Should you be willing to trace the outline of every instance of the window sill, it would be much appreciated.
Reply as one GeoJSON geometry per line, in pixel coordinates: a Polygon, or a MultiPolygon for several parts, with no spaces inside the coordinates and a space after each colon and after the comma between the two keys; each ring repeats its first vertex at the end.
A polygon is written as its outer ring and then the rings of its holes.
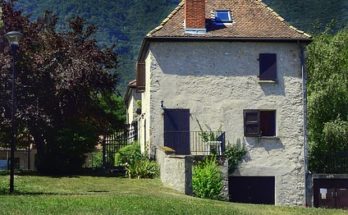
{"type": "Polygon", "coordinates": [[[263,84],[276,84],[279,82],[275,80],[258,80],[258,83],[263,84]]]}
{"type": "Polygon", "coordinates": [[[273,140],[278,140],[281,138],[278,136],[262,136],[258,138],[260,139],[273,140]]]}
{"type": "Polygon", "coordinates": [[[255,138],[269,140],[278,140],[281,138],[278,136],[252,136],[254,137],[250,136],[244,136],[247,138],[255,138]]]}

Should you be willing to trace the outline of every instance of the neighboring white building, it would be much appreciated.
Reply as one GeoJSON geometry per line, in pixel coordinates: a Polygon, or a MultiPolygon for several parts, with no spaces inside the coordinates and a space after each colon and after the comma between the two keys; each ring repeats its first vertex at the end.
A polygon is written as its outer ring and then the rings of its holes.
{"type": "Polygon", "coordinates": [[[232,200],[241,202],[264,203],[287,205],[305,205],[306,142],[305,137],[305,78],[303,49],[311,41],[310,36],[289,25],[278,15],[259,0],[185,0],[162,23],[145,37],[138,59],[137,80],[137,89],[141,91],[142,111],[139,123],[140,144],[145,152],[153,158],[158,146],[167,146],[173,148],[178,155],[205,154],[198,150],[196,144],[202,144],[199,123],[203,129],[207,127],[215,131],[222,130],[226,144],[242,143],[246,146],[248,153],[239,168],[230,177],[230,188],[234,193],[232,200]]]}
{"type": "Polygon", "coordinates": [[[127,110],[126,118],[126,122],[128,129],[129,133],[128,131],[129,141],[131,142],[138,139],[138,119],[141,113],[141,98],[140,93],[137,92],[136,85],[136,80],[132,80],[134,81],[129,82],[126,93],[124,99],[127,110]]]}

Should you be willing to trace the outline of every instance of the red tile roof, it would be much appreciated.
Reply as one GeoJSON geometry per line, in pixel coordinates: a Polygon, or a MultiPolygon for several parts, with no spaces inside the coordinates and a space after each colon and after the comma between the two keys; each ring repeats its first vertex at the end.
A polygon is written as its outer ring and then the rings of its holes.
{"type": "Polygon", "coordinates": [[[174,11],[156,28],[147,35],[148,38],[168,38],[172,37],[179,38],[200,38],[221,39],[226,38],[233,39],[259,39],[302,40],[310,40],[311,36],[286,23],[283,18],[266,5],[260,0],[206,0],[206,20],[207,34],[195,35],[185,33],[184,22],[184,1],[182,1],[174,11]],[[225,9],[230,10],[233,18],[233,24],[224,26],[218,25],[215,24],[213,19],[215,9],[225,9]]]}

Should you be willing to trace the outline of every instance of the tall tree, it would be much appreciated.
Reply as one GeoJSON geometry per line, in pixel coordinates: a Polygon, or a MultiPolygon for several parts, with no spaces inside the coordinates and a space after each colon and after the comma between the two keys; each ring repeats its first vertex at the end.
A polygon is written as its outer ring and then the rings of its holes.
{"type": "MultiPolygon", "coordinates": [[[[308,48],[308,66],[309,78],[308,82],[309,122],[309,137],[311,146],[310,155],[310,167],[313,172],[329,172],[333,173],[339,171],[343,171],[342,169],[337,169],[332,165],[337,157],[337,153],[346,151],[348,153],[348,140],[347,136],[348,132],[348,44],[348,30],[342,30],[335,35],[323,34],[315,37],[314,41],[308,48]]],[[[344,170],[348,173],[348,169],[344,170]]]]}
{"type": "MultiPolygon", "coordinates": [[[[117,57],[112,48],[101,50],[92,36],[96,31],[96,26],[86,26],[83,19],[78,17],[71,20],[69,24],[71,30],[67,32],[56,32],[57,17],[47,11],[44,16],[32,23],[27,17],[22,16],[20,11],[14,10],[12,3],[2,2],[4,26],[1,37],[3,37],[4,32],[15,30],[21,31],[24,35],[18,50],[16,68],[18,74],[16,78],[17,88],[17,109],[16,120],[18,124],[19,132],[28,131],[35,142],[38,152],[37,158],[38,170],[43,171],[77,170],[83,164],[84,154],[93,150],[99,135],[110,128],[121,124],[123,119],[109,113],[105,105],[115,105],[111,102],[107,103],[101,101],[110,100],[116,87],[117,77],[116,73],[117,57]]],[[[0,107],[0,131],[6,131],[9,127],[8,113],[10,65],[11,54],[8,47],[2,43],[0,57],[0,96],[1,100],[0,107]]]]}

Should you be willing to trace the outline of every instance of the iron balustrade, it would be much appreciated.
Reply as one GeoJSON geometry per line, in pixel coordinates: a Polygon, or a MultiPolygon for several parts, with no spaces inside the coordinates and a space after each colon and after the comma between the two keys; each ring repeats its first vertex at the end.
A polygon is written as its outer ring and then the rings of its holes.
{"type": "Polygon", "coordinates": [[[322,163],[320,173],[337,174],[347,174],[348,172],[348,151],[344,152],[344,151],[340,152],[327,152],[326,156],[324,156],[321,160],[322,163]]]}
{"type": "Polygon", "coordinates": [[[164,145],[172,148],[177,151],[179,147],[182,147],[181,143],[186,143],[189,139],[190,149],[190,155],[222,155],[225,151],[226,146],[225,141],[225,132],[221,131],[168,131],[163,133],[165,137],[166,137],[164,141],[164,145]]]}
{"type": "Polygon", "coordinates": [[[123,131],[119,131],[109,135],[105,135],[104,137],[103,144],[103,166],[111,167],[114,166],[114,159],[115,153],[119,151],[122,148],[133,143],[133,142],[137,140],[137,133],[136,129],[135,131],[131,129],[124,129],[123,131]]]}

